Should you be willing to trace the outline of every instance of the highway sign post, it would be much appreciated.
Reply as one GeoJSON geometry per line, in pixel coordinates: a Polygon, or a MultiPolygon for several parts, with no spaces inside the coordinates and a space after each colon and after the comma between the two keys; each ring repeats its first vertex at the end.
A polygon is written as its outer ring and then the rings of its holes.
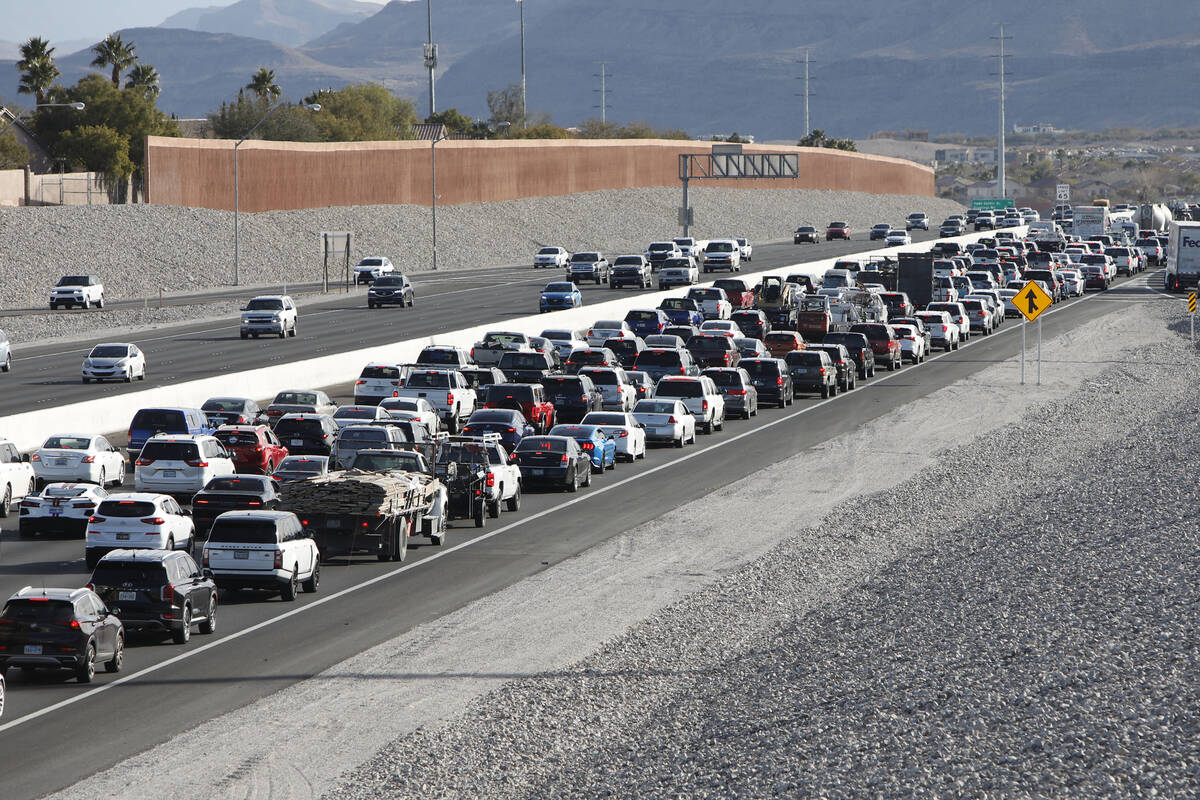
{"type": "MultiPolygon", "coordinates": [[[[1027,324],[1039,319],[1042,313],[1052,305],[1053,300],[1037,282],[1029,281],[1013,298],[1013,304],[1026,320],[1026,324],[1022,328],[1021,385],[1025,384],[1025,329],[1027,324]]],[[[1038,330],[1037,384],[1040,385],[1041,360],[1041,324],[1039,320],[1038,330]]]]}

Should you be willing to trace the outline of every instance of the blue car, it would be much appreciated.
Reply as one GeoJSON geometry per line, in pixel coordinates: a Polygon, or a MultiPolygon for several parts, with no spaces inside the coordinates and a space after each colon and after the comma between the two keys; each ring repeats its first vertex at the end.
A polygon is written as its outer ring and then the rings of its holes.
{"type": "Polygon", "coordinates": [[[672,324],[683,325],[692,325],[699,326],[705,321],[703,312],[698,303],[690,298],[666,298],[659,304],[659,309],[663,311],[672,324]]]}
{"type": "Polygon", "coordinates": [[[485,433],[499,433],[501,442],[507,451],[512,452],[524,436],[536,434],[535,429],[527,423],[522,413],[512,409],[486,408],[473,412],[461,430],[463,436],[478,436],[485,433]]]}
{"type": "Polygon", "coordinates": [[[625,320],[633,331],[640,337],[644,337],[648,335],[661,334],[666,326],[672,322],[661,309],[652,309],[650,310],[632,310],[627,313],[625,320]]]}
{"type": "Polygon", "coordinates": [[[539,303],[540,313],[564,309],[581,307],[583,303],[581,291],[574,282],[555,282],[547,285],[541,292],[539,303]]]}
{"type": "Polygon", "coordinates": [[[600,473],[607,469],[614,469],[616,461],[615,452],[615,442],[605,434],[599,426],[593,425],[577,425],[561,424],[553,427],[548,435],[569,437],[576,440],[585,453],[591,457],[593,473],[600,473]]]}

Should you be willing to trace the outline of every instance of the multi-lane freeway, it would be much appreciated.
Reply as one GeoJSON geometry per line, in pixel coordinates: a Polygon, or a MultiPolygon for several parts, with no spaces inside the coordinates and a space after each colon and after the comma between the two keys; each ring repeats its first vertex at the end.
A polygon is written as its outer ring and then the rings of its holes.
{"type": "MultiPolygon", "coordinates": [[[[403,566],[361,559],[326,566],[318,594],[302,594],[296,604],[226,596],[216,635],[195,637],[185,646],[152,642],[130,647],[122,675],[99,674],[91,687],[52,677],[11,674],[7,709],[0,723],[0,747],[6,766],[0,777],[0,797],[33,797],[69,784],[215,716],[234,709],[546,568],[743,476],[819,444],[1017,353],[1022,336],[1012,321],[992,337],[975,337],[963,349],[859,383],[859,388],[829,400],[801,400],[786,410],[764,410],[755,420],[735,423],[683,450],[655,449],[644,460],[601,476],[581,494],[528,494],[520,512],[506,513],[483,530],[455,525],[444,548],[415,547],[403,566]],[[85,737],[80,736],[80,720],[104,720],[85,737]]],[[[151,355],[151,382],[182,380],[436,333],[532,313],[538,286],[556,276],[525,267],[421,277],[417,308],[367,311],[361,294],[306,304],[301,339],[240,341],[235,321],[186,326],[133,339],[151,355]]],[[[0,406],[7,413],[86,399],[100,392],[128,392],[130,386],[78,386],[78,363],[84,348],[23,349],[0,406]]],[[[0,527],[0,598],[27,584],[79,586],[87,577],[80,540],[18,541],[11,518],[0,527]]],[[[1051,337],[1121,306],[1111,300],[1146,293],[1144,275],[1104,293],[1066,302],[1044,315],[1044,336],[1051,337]]],[[[868,249],[862,240],[804,249],[787,244],[756,247],[755,269],[868,249]]],[[[585,291],[589,303],[619,295],[603,288],[585,291]]],[[[340,398],[349,398],[350,385],[329,387],[340,398]]]]}

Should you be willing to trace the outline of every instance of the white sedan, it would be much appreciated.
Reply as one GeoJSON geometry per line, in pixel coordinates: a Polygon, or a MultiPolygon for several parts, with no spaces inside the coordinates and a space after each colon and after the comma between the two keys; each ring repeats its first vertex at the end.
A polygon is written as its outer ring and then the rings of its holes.
{"type": "Polygon", "coordinates": [[[680,448],[687,443],[696,443],[696,425],[695,418],[681,400],[669,398],[655,399],[648,399],[639,400],[632,412],[632,416],[642,427],[646,441],[669,442],[680,448]]]}
{"type": "Polygon", "coordinates": [[[734,338],[745,336],[744,335],[737,323],[729,320],[721,320],[707,320],[703,322],[699,329],[701,333],[708,332],[717,333],[734,338]]]}
{"type": "Polygon", "coordinates": [[[19,538],[31,538],[40,534],[69,534],[77,536],[83,535],[98,505],[110,495],[101,487],[88,483],[55,482],[45,486],[40,494],[27,496],[20,502],[19,527],[19,538]]]}
{"type": "Polygon", "coordinates": [[[183,511],[177,502],[169,495],[146,492],[112,493],[101,502],[87,525],[85,549],[85,561],[88,569],[94,569],[99,560],[106,552],[119,548],[140,549],[180,549],[190,551],[195,543],[195,530],[192,517],[183,511]]]}
{"type": "Polygon", "coordinates": [[[82,481],[96,484],[104,487],[123,484],[125,477],[125,460],[122,452],[108,442],[106,437],[83,433],[55,434],[47,438],[40,449],[33,454],[31,460],[35,476],[39,484],[55,481],[82,481]]]}
{"type": "Polygon", "coordinates": [[[912,244],[912,239],[908,232],[904,230],[895,229],[888,231],[885,241],[886,246],[906,246],[912,244]]]}
{"type": "Polygon", "coordinates": [[[533,263],[533,268],[557,268],[561,269],[566,267],[570,259],[571,254],[562,247],[552,246],[548,246],[540,249],[534,256],[533,263]]]}
{"type": "Polygon", "coordinates": [[[379,403],[380,407],[386,410],[392,419],[416,421],[424,425],[431,435],[435,434],[439,431],[440,418],[437,410],[425,398],[407,398],[395,397],[393,398],[386,398],[379,403]]]}
{"type": "Polygon", "coordinates": [[[748,262],[752,260],[753,247],[746,237],[736,237],[735,240],[739,247],[741,260],[748,262]]]}
{"type": "Polygon", "coordinates": [[[628,339],[636,339],[636,334],[625,320],[599,320],[586,332],[586,339],[589,347],[601,347],[609,338],[628,339]]]}
{"type": "Polygon", "coordinates": [[[98,382],[105,380],[123,380],[128,383],[135,377],[144,381],[146,373],[146,361],[144,353],[134,344],[124,343],[105,343],[96,345],[83,362],[81,370],[83,383],[87,384],[94,380],[98,382]]]}
{"type": "Polygon", "coordinates": [[[613,412],[589,412],[581,421],[580,425],[596,425],[616,444],[616,457],[631,462],[646,456],[646,434],[636,418],[631,413],[613,412]]]}

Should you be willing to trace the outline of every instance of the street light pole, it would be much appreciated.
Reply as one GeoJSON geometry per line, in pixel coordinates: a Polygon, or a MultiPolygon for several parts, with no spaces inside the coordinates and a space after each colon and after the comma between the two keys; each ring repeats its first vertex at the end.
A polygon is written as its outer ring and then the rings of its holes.
{"type": "MultiPolygon", "coordinates": [[[[35,109],[51,107],[59,107],[70,108],[77,111],[81,111],[85,109],[85,103],[81,102],[74,102],[70,103],[43,103],[35,105],[35,109]]],[[[21,118],[9,112],[8,112],[12,119],[2,128],[0,128],[0,136],[4,133],[21,118]]]]}
{"type": "MultiPolygon", "coordinates": [[[[241,145],[277,110],[285,106],[281,104],[270,108],[267,112],[234,146],[234,179],[235,201],[234,240],[234,286],[240,285],[240,259],[239,236],[240,198],[239,169],[239,150],[241,145]]],[[[303,104],[299,107],[315,112],[321,110],[321,105],[315,104],[303,104]]]]}
{"type": "Polygon", "coordinates": [[[525,33],[524,4],[523,0],[516,0],[520,8],[520,39],[521,73],[521,97],[522,127],[525,127],[527,116],[526,91],[526,71],[525,48],[525,33]]]}
{"type": "Polygon", "coordinates": [[[437,64],[437,45],[433,42],[432,25],[431,0],[426,0],[427,8],[427,24],[428,28],[427,41],[424,53],[424,63],[429,72],[429,113],[431,117],[436,113],[435,92],[435,71],[437,64]]]}
{"type": "MultiPolygon", "coordinates": [[[[431,211],[432,233],[432,270],[437,271],[438,265],[437,201],[438,197],[436,183],[437,176],[436,153],[436,144],[445,139],[449,138],[444,132],[444,125],[439,133],[435,133],[431,141],[431,211]]],[[[499,129],[509,128],[511,122],[502,122],[488,125],[489,131],[494,133],[499,129]]]]}

